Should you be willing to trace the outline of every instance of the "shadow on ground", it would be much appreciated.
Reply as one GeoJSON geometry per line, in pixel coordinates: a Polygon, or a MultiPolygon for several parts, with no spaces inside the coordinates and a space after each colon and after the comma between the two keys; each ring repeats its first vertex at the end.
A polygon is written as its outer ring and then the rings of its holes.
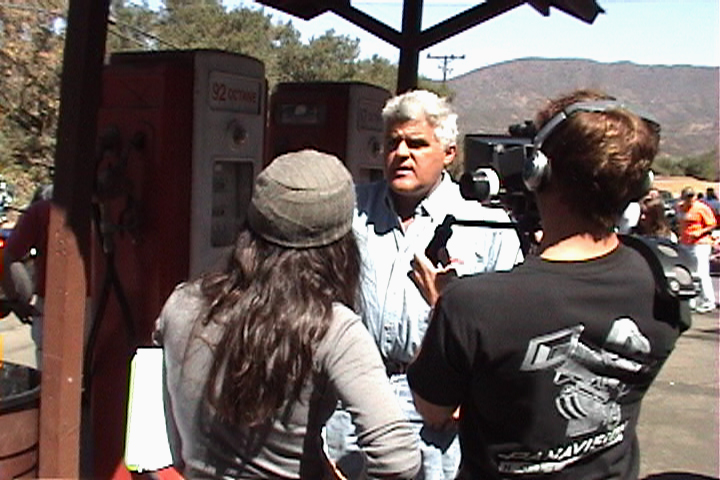
{"type": "Polygon", "coordinates": [[[700,474],[685,472],[664,472],[650,475],[641,480],[718,480],[718,477],[712,477],[700,474]]]}

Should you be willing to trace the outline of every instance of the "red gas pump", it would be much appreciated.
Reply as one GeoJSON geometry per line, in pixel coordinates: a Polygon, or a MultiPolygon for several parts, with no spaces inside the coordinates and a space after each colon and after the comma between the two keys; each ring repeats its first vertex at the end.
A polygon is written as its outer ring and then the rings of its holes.
{"type": "Polygon", "coordinates": [[[383,136],[382,107],[391,96],[390,92],[378,86],[357,82],[311,82],[307,83],[282,83],[276,86],[270,98],[270,113],[266,162],[281,154],[304,148],[312,148],[336,155],[343,160],[357,183],[383,178],[383,162],[381,150],[383,136]]]}
{"type": "Polygon", "coordinates": [[[264,66],[257,58],[211,50],[187,51],[122,53],[113,55],[103,74],[103,95],[99,118],[99,150],[96,175],[91,283],[95,315],[85,360],[86,396],[91,414],[93,478],[131,478],[122,461],[129,364],[136,346],[149,345],[156,316],[175,285],[214,265],[230,247],[243,220],[255,177],[262,167],[267,94],[264,66]]]}

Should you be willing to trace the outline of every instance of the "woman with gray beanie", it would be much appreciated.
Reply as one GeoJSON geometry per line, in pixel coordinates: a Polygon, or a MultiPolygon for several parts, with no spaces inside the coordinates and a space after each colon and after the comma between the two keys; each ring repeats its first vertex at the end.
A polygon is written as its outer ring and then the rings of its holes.
{"type": "Polygon", "coordinates": [[[247,217],[247,228],[240,232],[226,267],[222,271],[207,273],[197,280],[179,285],[168,299],[157,321],[155,338],[164,348],[167,425],[175,467],[185,478],[331,478],[335,474],[324,453],[320,431],[340,400],[351,413],[358,428],[358,445],[366,453],[368,475],[379,478],[413,478],[419,467],[420,455],[415,438],[395,400],[376,346],[353,309],[356,298],[361,266],[357,243],[351,227],[355,197],[351,175],[336,157],[308,150],[278,156],[257,178],[247,217]]]}

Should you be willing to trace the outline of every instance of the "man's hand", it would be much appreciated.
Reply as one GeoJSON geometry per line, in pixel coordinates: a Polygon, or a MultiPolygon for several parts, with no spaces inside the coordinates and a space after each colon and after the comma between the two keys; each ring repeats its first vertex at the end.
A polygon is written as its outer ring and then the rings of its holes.
{"type": "Polygon", "coordinates": [[[445,287],[456,275],[454,269],[451,265],[441,266],[443,265],[434,266],[426,256],[422,254],[415,254],[411,264],[412,270],[409,275],[418,288],[423,297],[431,307],[434,306],[440,294],[445,287]]]}
{"type": "Polygon", "coordinates": [[[713,233],[711,232],[715,229],[715,225],[711,225],[700,229],[692,233],[691,236],[698,240],[703,237],[707,235],[713,233]]]}
{"type": "Polygon", "coordinates": [[[413,391],[413,398],[416,409],[423,419],[426,424],[437,430],[444,430],[453,427],[458,420],[460,408],[457,406],[439,406],[425,400],[413,391]]]}

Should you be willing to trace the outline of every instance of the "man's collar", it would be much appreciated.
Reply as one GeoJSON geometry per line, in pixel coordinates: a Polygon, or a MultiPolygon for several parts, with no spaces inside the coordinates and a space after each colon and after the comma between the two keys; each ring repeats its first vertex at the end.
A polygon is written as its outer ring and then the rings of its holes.
{"type": "Polygon", "coordinates": [[[443,171],[439,183],[427,197],[420,202],[419,207],[435,221],[442,221],[447,213],[447,203],[450,185],[451,181],[447,172],[443,171]]]}
{"type": "MultiPolygon", "coordinates": [[[[438,185],[434,188],[430,194],[420,201],[415,210],[415,215],[427,215],[436,221],[442,221],[447,213],[446,209],[449,184],[450,182],[447,172],[443,171],[438,185]]],[[[384,194],[385,202],[389,209],[397,216],[397,212],[394,206],[391,189],[386,181],[384,185],[385,190],[384,194]]]]}

